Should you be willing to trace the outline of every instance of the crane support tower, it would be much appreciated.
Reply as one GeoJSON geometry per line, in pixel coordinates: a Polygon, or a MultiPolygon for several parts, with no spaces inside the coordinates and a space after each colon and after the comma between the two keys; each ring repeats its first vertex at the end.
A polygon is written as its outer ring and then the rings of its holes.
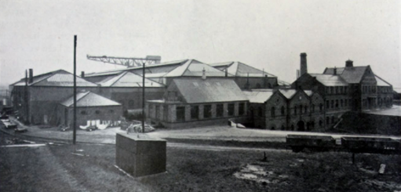
{"type": "Polygon", "coordinates": [[[102,56],[95,56],[87,55],[87,59],[101,62],[119,65],[121,65],[129,67],[136,67],[143,66],[144,62],[147,65],[159,64],[161,60],[161,57],[159,56],[155,56],[149,55],[151,56],[146,56],[146,58],[140,58],[122,57],[102,56]]]}

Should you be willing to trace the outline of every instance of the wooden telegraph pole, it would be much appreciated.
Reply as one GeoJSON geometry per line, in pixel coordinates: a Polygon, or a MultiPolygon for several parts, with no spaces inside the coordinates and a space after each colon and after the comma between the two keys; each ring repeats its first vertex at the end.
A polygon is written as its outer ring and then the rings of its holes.
{"type": "Polygon", "coordinates": [[[143,63],[143,75],[142,73],[143,77],[142,96],[142,133],[145,133],[145,62],[141,62],[143,63]]]}
{"type": "Polygon", "coordinates": [[[75,146],[76,142],[76,118],[77,120],[76,113],[76,99],[77,101],[76,94],[76,53],[77,39],[77,35],[74,35],[74,62],[73,66],[74,72],[73,80],[74,78],[73,95],[74,95],[73,98],[74,101],[73,106],[73,143],[75,146]]]}

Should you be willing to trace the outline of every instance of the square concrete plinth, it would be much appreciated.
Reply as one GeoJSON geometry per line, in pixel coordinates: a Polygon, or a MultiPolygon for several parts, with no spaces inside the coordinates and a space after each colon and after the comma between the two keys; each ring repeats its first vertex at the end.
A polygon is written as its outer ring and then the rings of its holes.
{"type": "Polygon", "coordinates": [[[116,138],[116,162],[117,166],[133,176],[136,177],[154,174],[161,173],[166,171],[166,141],[161,139],[151,138],[144,134],[133,134],[117,133],[116,138]]]}

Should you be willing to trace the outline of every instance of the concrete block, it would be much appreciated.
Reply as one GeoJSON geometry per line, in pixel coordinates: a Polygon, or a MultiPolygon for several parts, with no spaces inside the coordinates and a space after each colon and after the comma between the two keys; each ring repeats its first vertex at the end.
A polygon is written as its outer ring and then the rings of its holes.
{"type": "Polygon", "coordinates": [[[133,176],[136,177],[154,174],[161,173],[166,171],[166,141],[161,139],[151,138],[144,134],[140,134],[128,135],[124,133],[117,133],[116,138],[116,162],[117,166],[133,176]]]}

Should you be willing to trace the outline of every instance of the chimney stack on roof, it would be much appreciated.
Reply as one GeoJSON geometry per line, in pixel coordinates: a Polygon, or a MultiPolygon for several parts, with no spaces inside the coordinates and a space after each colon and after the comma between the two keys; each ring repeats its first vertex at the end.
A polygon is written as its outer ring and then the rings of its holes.
{"type": "Polygon", "coordinates": [[[28,80],[29,84],[33,83],[33,69],[29,69],[29,82],[28,80]]]}
{"type": "Polygon", "coordinates": [[[202,79],[205,80],[206,80],[206,78],[205,69],[203,67],[202,74],[202,79]]]}
{"type": "Polygon", "coordinates": [[[346,67],[353,67],[353,61],[351,60],[347,60],[346,63],[346,67]]]}
{"type": "Polygon", "coordinates": [[[83,71],[81,71],[81,78],[84,78],[85,76],[85,72],[83,71]]]}
{"type": "Polygon", "coordinates": [[[300,64],[300,76],[302,76],[302,75],[307,73],[307,54],[305,53],[301,53],[300,55],[301,59],[300,64]]]}
{"type": "Polygon", "coordinates": [[[337,75],[337,70],[335,66],[334,69],[333,75],[337,75]]]}

